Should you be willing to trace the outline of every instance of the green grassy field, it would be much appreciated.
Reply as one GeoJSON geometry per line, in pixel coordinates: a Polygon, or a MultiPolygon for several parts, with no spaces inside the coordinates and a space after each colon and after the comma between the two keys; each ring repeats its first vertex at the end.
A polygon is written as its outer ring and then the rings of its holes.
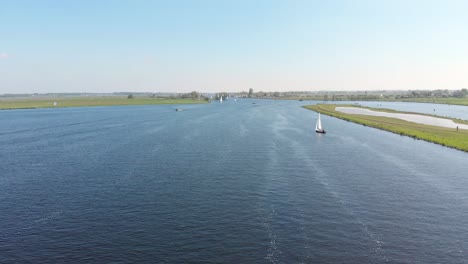
{"type": "MultiPolygon", "coordinates": [[[[303,106],[306,108],[320,113],[367,126],[381,129],[402,135],[404,135],[438,144],[468,152],[468,130],[459,129],[458,131],[455,129],[419,124],[398,119],[385,117],[365,115],[358,115],[342,113],[335,110],[336,105],[320,104],[316,105],[303,106]]],[[[453,118],[454,122],[467,124],[467,121],[461,121],[453,118]]],[[[381,109],[366,108],[376,111],[381,111],[381,109]]],[[[346,105],[338,105],[342,107],[346,105]]]]}
{"type": "Polygon", "coordinates": [[[182,99],[156,98],[142,98],[136,97],[132,99],[127,99],[127,97],[77,97],[75,98],[38,98],[10,99],[0,99],[0,109],[20,109],[43,108],[66,107],[100,106],[110,106],[133,105],[147,105],[170,104],[195,104],[208,103],[204,100],[182,99]],[[54,106],[54,102],[58,102],[56,106],[54,106]]]}

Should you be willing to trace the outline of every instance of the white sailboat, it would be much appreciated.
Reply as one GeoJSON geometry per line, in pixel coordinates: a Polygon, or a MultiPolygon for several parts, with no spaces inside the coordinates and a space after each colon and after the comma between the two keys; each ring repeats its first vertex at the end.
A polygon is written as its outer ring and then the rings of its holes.
{"type": "Polygon", "coordinates": [[[323,128],[321,123],[320,114],[319,112],[318,117],[318,119],[317,120],[315,129],[316,133],[321,133],[325,134],[326,132],[323,128]]]}
{"type": "Polygon", "coordinates": [[[221,95],[220,97],[220,103],[224,102],[223,101],[223,99],[221,95]]]}

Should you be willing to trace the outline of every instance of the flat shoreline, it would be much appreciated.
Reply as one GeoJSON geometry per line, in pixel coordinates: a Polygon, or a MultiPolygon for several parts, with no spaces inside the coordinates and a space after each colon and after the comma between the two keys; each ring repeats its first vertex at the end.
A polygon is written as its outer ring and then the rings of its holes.
{"type": "MultiPolygon", "coordinates": [[[[363,125],[388,131],[390,132],[415,138],[468,152],[468,130],[459,128],[460,129],[422,124],[399,119],[392,117],[357,114],[350,114],[342,112],[336,110],[337,107],[354,107],[351,105],[337,105],[319,104],[317,105],[310,105],[304,106],[304,108],[337,118],[363,125]]],[[[358,107],[361,108],[383,113],[385,112],[378,109],[364,107],[358,107]]],[[[457,124],[465,126],[466,125],[466,121],[455,122],[456,120],[447,118],[457,124]]],[[[405,114],[405,112],[391,111],[393,113],[405,114]]],[[[420,116],[429,116],[424,114],[420,116]]],[[[441,117],[434,116],[434,117],[441,118],[441,117]]]]}
{"type": "Polygon", "coordinates": [[[192,99],[182,99],[160,98],[135,98],[129,99],[125,97],[77,97],[73,98],[51,98],[29,99],[16,99],[0,100],[0,110],[14,110],[27,109],[50,108],[80,107],[109,106],[119,106],[142,105],[151,105],[174,104],[203,104],[208,102],[204,100],[192,99]]]}

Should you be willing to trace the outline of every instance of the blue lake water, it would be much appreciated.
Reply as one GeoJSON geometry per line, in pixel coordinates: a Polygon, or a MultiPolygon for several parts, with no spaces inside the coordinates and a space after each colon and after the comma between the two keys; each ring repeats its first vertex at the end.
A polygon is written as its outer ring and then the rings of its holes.
{"type": "MultiPolygon", "coordinates": [[[[307,102],[289,101],[239,100],[205,105],[99,107],[0,111],[0,263],[130,263],[408,263],[466,263],[468,256],[468,153],[324,116],[321,121],[328,133],[324,135],[314,133],[316,113],[299,107],[307,102]],[[174,108],[185,108],[177,113],[174,108]]],[[[415,104],[410,110],[423,112],[429,109],[463,116],[467,110],[453,111],[454,106],[415,104]]]]}

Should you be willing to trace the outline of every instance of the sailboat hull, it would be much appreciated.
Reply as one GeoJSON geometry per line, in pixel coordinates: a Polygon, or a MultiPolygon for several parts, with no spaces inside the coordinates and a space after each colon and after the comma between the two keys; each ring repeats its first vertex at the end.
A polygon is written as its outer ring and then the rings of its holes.
{"type": "Polygon", "coordinates": [[[317,133],[326,134],[326,131],[324,130],[317,130],[316,128],[315,132],[317,133]]]}

